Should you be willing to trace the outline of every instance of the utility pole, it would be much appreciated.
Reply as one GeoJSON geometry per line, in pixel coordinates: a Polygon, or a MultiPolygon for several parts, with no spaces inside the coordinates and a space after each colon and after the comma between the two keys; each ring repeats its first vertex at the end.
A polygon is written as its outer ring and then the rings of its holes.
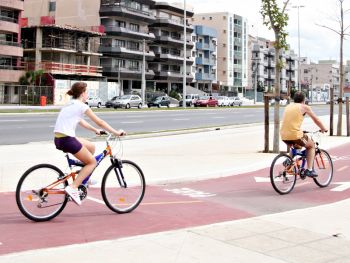
{"type": "Polygon", "coordinates": [[[187,73],[186,64],[186,41],[187,43],[186,34],[186,0],[184,0],[184,19],[183,23],[184,31],[184,41],[183,48],[184,52],[183,57],[184,57],[183,64],[183,108],[186,108],[186,77],[187,73]]]}
{"type": "Polygon", "coordinates": [[[142,101],[143,107],[145,104],[145,94],[146,86],[145,69],[146,71],[145,66],[146,66],[145,59],[145,39],[143,39],[143,55],[142,72],[141,89],[142,101]]]}
{"type": "Polygon", "coordinates": [[[298,32],[298,91],[301,91],[301,84],[300,86],[301,81],[300,60],[301,60],[300,55],[300,24],[299,9],[304,7],[306,6],[300,5],[295,5],[297,6],[292,6],[292,8],[297,8],[297,16],[298,32]]]}

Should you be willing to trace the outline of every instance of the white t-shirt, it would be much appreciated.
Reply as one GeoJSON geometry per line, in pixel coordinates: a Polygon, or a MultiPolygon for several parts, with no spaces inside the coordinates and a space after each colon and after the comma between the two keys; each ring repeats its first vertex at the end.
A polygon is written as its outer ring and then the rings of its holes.
{"type": "Polygon", "coordinates": [[[77,124],[81,121],[85,112],[89,107],[89,106],[85,104],[81,101],[80,100],[72,99],[69,103],[64,106],[61,110],[56,121],[54,132],[56,132],[72,137],[76,137],[75,132],[77,124]]]}

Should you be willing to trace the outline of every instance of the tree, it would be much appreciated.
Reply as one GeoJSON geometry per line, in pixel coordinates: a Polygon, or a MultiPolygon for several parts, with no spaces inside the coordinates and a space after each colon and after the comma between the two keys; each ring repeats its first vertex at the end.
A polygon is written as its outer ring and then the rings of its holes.
{"type": "Polygon", "coordinates": [[[343,90],[344,88],[344,77],[343,56],[343,44],[345,36],[346,35],[350,35],[345,32],[349,29],[350,25],[345,28],[344,23],[344,15],[350,11],[349,9],[344,11],[343,6],[343,4],[345,0],[336,0],[339,4],[340,17],[338,17],[334,20],[339,24],[339,30],[337,30],[325,25],[318,25],[320,26],[330,30],[334,32],[339,35],[340,39],[340,84],[339,88],[338,105],[338,117],[337,132],[337,136],[341,136],[342,134],[342,100],[344,92],[343,90]]]}
{"type": "MultiPolygon", "coordinates": [[[[275,0],[262,0],[261,13],[263,17],[263,24],[274,31],[275,40],[274,44],[275,52],[275,60],[276,68],[274,90],[275,101],[279,102],[280,98],[280,72],[283,67],[283,63],[280,58],[281,49],[287,50],[288,48],[286,40],[287,35],[286,28],[287,24],[289,18],[286,12],[286,8],[288,4],[289,0],[285,1],[281,10],[275,0]]],[[[279,152],[279,140],[280,118],[279,111],[280,107],[279,103],[275,103],[274,108],[274,129],[273,148],[273,152],[275,153],[279,152]]]]}

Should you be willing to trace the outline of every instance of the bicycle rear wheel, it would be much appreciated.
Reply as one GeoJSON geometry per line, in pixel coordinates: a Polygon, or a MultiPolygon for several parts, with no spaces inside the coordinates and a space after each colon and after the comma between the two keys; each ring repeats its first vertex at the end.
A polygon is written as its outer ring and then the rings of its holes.
{"type": "Polygon", "coordinates": [[[295,185],[296,181],[296,168],[292,159],[289,155],[285,154],[278,154],[274,159],[271,165],[270,170],[270,180],[273,187],[276,192],[282,195],[291,192],[295,185]]]}
{"type": "MultiPolygon", "coordinates": [[[[29,219],[38,222],[47,221],[52,219],[62,212],[67,203],[68,199],[65,193],[49,194],[43,189],[46,187],[57,181],[58,178],[64,176],[63,172],[55,166],[48,164],[40,164],[30,168],[23,174],[18,183],[16,190],[16,201],[19,209],[22,213],[25,216],[29,219]]],[[[63,190],[68,183],[66,181],[59,183],[52,189],[57,190],[63,190]]]]}
{"type": "Polygon", "coordinates": [[[329,185],[332,179],[333,175],[333,165],[332,160],[328,152],[322,149],[319,149],[315,156],[314,163],[314,169],[318,175],[317,177],[313,178],[315,183],[321,188],[326,187],[329,185]]]}
{"type": "Polygon", "coordinates": [[[104,201],[109,208],[113,211],[117,213],[128,213],[134,210],[139,205],[143,198],[145,191],[146,186],[144,176],[142,170],[134,163],[130,161],[126,160],[121,161],[122,168],[118,169],[116,164],[111,165],[106,171],[103,178],[101,187],[101,191],[104,201]],[[121,176],[120,170],[123,174],[121,176]]]}

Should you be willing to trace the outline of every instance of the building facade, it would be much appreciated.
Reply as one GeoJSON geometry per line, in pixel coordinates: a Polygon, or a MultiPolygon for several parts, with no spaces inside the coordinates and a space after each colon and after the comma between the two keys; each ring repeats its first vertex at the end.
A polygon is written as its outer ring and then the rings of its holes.
{"type": "Polygon", "coordinates": [[[197,25],[202,25],[214,28],[217,32],[217,78],[220,83],[221,87],[228,91],[239,93],[243,93],[243,89],[248,86],[248,45],[247,22],[246,18],[227,12],[223,12],[221,13],[209,13],[195,14],[193,17],[192,22],[197,25]]]}
{"type": "MultiPolygon", "coordinates": [[[[251,55],[249,61],[250,66],[249,73],[249,93],[252,94],[256,91],[273,91],[276,81],[276,74],[275,51],[272,41],[264,38],[258,38],[250,36],[249,47],[251,55]]],[[[280,59],[284,66],[280,73],[280,87],[281,93],[290,94],[290,90],[297,87],[298,71],[298,58],[293,50],[282,50],[280,59]]],[[[261,96],[257,99],[261,101],[261,96]]]]}
{"type": "Polygon", "coordinates": [[[19,0],[0,0],[0,103],[12,103],[17,100],[18,94],[18,87],[12,85],[18,83],[19,78],[24,74],[24,72],[21,61],[23,54],[23,50],[21,44],[21,34],[20,23],[24,7],[24,2],[19,0]]]}
{"type": "Polygon", "coordinates": [[[196,49],[195,54],[196,58],[195,59],[196,70],[195,77],[195,88],[199,89],[208,93],[212,93],[212,87],[213,83],[217,81],[217,65],[216,61],[217,47],[217,33],[215,29],[208,27],[195,25],[195,45],[196,49]]]}
{"type": "Polygon", "coordinates": [[[155,35],[149,29],[149,25],[154,23],[156,19],[151,8],[153,1],[149,0],[101,0],[101,6],[99,12],[101,19],[101,25],[104,27],[106,35],[101,38],[100,52],[104,55],[101,59],[101,64],[103,67],[103,74],[107,77],[109,81],[117,81],[121,84],[121,88],[124,92],[129,93],[134,89],[141,89],[142,73],[142,67],[145,67],[145,79],[154,79],[154,72],[148,66],[148,61],[153,61],[155,56],[154,52],[150,49],[149,44],[155,41],[155,35]]]}
{"type": "Polygon", "coordinates": [[[149,68],[153,70],[155,74],[154,80],[156,89],[160,89],[168,93],[172,90],[182,91],[184,73],[186,77],[186,84],[192,82],[194,77],[192,68],[194,64],[194,59],[192,55],[192,50],[194,46],[191,35],[194,31],[194,27],[188,23],[188,22],[193,15],[193,12],[186,9],[186,36],[184,31],[184,7],[180,5],[163,2],[155,2],[153,6],[152,6],[156,20],[153,24],[149,25],[150,30],[155,36],[155,41],[150,44],[150,49],[154,52],[155,56],[154,60],[149,62],[149,68]],[[186,55],[186,70],[184,67],[184,58],[186,55]],[[186,37],[186,51],[184,49],[184,41],[186,37]]]}
{"type": "Polygon", "coordinates": [[[301,79],[301,87],[308,95],[311,102],[320,101],[325,101],[329,99],[330,88],[334,88],[334,95],[338,97],[339,91],[340,79],[340,75],[339,62],[332,60],[321,60],[316,63],[309,63],[305,62],[300,65],[301,79]]]}

